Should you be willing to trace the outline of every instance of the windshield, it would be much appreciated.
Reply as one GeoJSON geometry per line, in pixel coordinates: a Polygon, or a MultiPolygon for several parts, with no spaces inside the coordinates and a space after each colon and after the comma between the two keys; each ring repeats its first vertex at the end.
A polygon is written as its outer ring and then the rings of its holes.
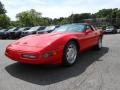
{"type": "Polygon", "coordinates": [[[114,27],[112,26],[108,26],[110,27],[106,27],[106,29],[114,29],[114,27]]]}
{"type": "Polygon", "coordinates": [[[6,30],[8,29],[4,29],[0,30],[0,32],[8,31],[6,30]]]}
{"type": "Polygon", "coordinates": [[[36,31],[44,30],[45,28],[46,27],[42,26],[36,31]]]}
{"type": "Polygon", "coordinates": [[[19,31],[22,31],[26,28],[20,28],[19,31]]]}
{"type": "Polygon", "coordinates": [[[85,27],[85,25],[79,24],[71,24],[67,25],[64,25],[57,28],[52,32],[83,32],[83,31],[85,27]]]}
{"type": "Polygon", "coordinates": [[[31,28],[28,27],[24,28],[20,28],[19,31],[26,31],[30,29],[31,28]]]}
{"type": "Polygon", "coordinates": [[[9,29],[9,31],[16,31],[18,29],[16,27],[14,28],[9,29]]]}
{"type": "Polygon", "coordinates": [[[39,29],[41,27],[37,26],[39,27],[33,27],[30,29],[28,30],[31,31],[35,31],[39,29]]]}
{"type": "Polygon", "coordinates": [[[47,30],[51,30],[55,29],[55,26],[49,26],[45,28],[46,32],[47,30]]]}

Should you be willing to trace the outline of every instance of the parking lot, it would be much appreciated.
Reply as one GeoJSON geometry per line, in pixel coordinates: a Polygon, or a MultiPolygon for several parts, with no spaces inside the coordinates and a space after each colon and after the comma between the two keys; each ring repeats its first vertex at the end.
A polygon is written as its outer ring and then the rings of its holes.
{"type": "Polygon", "coordinates": [[[5,58],[4,53],[5,47],[10,43],[14,41],[10,40],[0,40],[0,90],[120,90],[120,34],[112,34],[108,35],[105,35],[103,41],[103,47],[101,51],[98,51],[90,50],[81,54],[79,57],[79,59],[75,65],[71,67],[64,67],[57,65],[56,66],[50,65],[23,65],[14,61],[10,60],[6,57],[5,58]]]}

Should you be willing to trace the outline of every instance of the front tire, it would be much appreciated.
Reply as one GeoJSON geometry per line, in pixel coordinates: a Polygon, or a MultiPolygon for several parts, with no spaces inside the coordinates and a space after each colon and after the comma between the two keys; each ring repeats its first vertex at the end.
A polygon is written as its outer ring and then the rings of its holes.
{"type": "Polygon", "coordinates": [[[74,64],[76,62],[78,54],[78,48],[76,42],[72,41],[71,41],[67,43],[64,49],[63,56],[62,64],[65,66],[70,66],[74,64]]]}

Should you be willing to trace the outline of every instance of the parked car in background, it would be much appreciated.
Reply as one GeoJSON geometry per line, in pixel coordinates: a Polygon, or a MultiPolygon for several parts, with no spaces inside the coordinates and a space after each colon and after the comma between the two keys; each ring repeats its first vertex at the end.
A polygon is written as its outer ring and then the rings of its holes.
{"type": "Polygon", "coordinates": [[[61,26],[60,27],[55,29],[52,33],[44,34],[38,35],[40,34],[34,35],[30,35],[20,39],[12,43],[6,48],[5,55],[11,59],[22,63],[37,64],[62,64],[66,66],[70,66],[74,64],[76,61],[78,57],[78,53],[88,49],[89,48],[93,48],[93,46],[96,50],[100,50],[102,47],[102,45],[103,31],[94,29],[92,25],[79,23],[77,24],[69,24],[61,26]]]}
{"type": "Polygon", "coordinates": [[[105,28],[107,29],[104,30],[104,33],[109,33],[116,34],[117,33],[117,29],[113,26],[109,26],[105,28]]]}
{"type": "Polygon", "coordinates": [[[28,30],[24,31],[21,33],[21,37],[28,36],[26,35],[36,34],[36,32],[41,30],[45,29],[45,26],[35,26],[37,27],[33,27],[28,30]]]}
{"type": "Polygon", "coordinates": [[[37,31],[37,34],[42,34],[49,33],[55,30],[55,28],[58,28],[60,26],[58,25],[54,26],[48,26],[43,30],[37,31]]]}
{"type": "Polygon", "coordinates": [[[120,29],[117,29],[117,32],[120,33],[120,29]]]}
{"type": "Polygon", "coordinates": [[[22,32],[30,29],[30,27],[25,27],[21,28],[17,29],[19,30],[11,31],[9,34],[13,40],[14,39],[20,38],[22,32]]]}
{"type": "Polygon", "coordinates": [[[8,29],[1,29],[0,32],[0,39],[5,39],[6,38],[5,35],[6,31],[8,31],[8,29]]]}
{"type": "Polygon", "coordinates": [[[12,39],[12,35],[15,33],[12,31],[16,31],[20,28],[16,27],[13,27],[15,28],[12,28],[7,31],[6,30],[5,37],[8,39],[12,39]]]}

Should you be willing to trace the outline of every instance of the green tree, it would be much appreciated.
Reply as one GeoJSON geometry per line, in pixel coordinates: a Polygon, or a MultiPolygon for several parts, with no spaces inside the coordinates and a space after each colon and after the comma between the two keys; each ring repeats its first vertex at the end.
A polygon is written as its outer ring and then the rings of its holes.
{"type": "Polygon", "coordinates": [[[10,24],[10,28],[15,27],[20,27],[20,25],[19,21],[11,21],[10,24]]]}
{"type": "Polygon", "coordinates": [[[98,11],[98,12],[94,14],[96,17],[97,18],[106,18],[107,19],[107,23],[108,21],[110,25],[120,26],[120,9],[116,8],[112,9],[103,9],[98,11]]]}
{"type": "Polygon", "coordinates": [[[103,18],[107,17],[105,18],[110,17],[111,17],[112,13],[112,9],[104,9],[100,10],[96,13],[95,14],[97,18],[102,18],[105,17],[103,18]]]}
{"type": "Polygon", "coordinates": [[[5,8],[4,10],[4,6],[0,1],[0,14],[5,14],[6,12],[5,8]]]}
{"type": "Polygon", "coordinates": [[[10,18],[8,17],[6,17],[8,16],[4,14],[0,14],[0,27],[4,28],[8,28],[10,24],[10,18]]]}
{"type": "Polygon", "coordinates": [[[39,20],[39,25],[47,26],[52,24],[52,19],[51,18],[43,17],[39,20]]]}
{"type": "Polygon", "coordinates": [[[0,27],[3,28],[8,28],[10,24],[10,19],[6,14],[5,15],[6,11],[3,4],[0,2],[0,27]]]}
{"type": "Polygon", "coordinates": [[[118,9],[116,15],[116,24],[118,27],[119,29],[120,27],[120,9],[118,9]]]}
{"type": "Polygon", "coordinates": [[[42,14],[38,12],[33,9],[29,10],[31,11],[25,11],[17,14],[16,17],[18,20],[20,24],[20,26],[24,27],[27,26],[32,27],[30,26],[35,26],[40,25],[40,21],[41,21],[42,14]]]}
{"type": "Polygon", "coordinates": [[[91,18],[91,14],[89,13],[83,13],[79,14],[72,14],[72,15],[68,17],[69,21],[69,22],[74,23],[78,23],[83,22],[84,19],[88,19],[91,18]]]}
{"type": "Polygon", "coordinates": [[[65,19],[61,20],[60,25],[66,24],[70,23],[69,22],[68,18],[63,18],[65,19]]]}

